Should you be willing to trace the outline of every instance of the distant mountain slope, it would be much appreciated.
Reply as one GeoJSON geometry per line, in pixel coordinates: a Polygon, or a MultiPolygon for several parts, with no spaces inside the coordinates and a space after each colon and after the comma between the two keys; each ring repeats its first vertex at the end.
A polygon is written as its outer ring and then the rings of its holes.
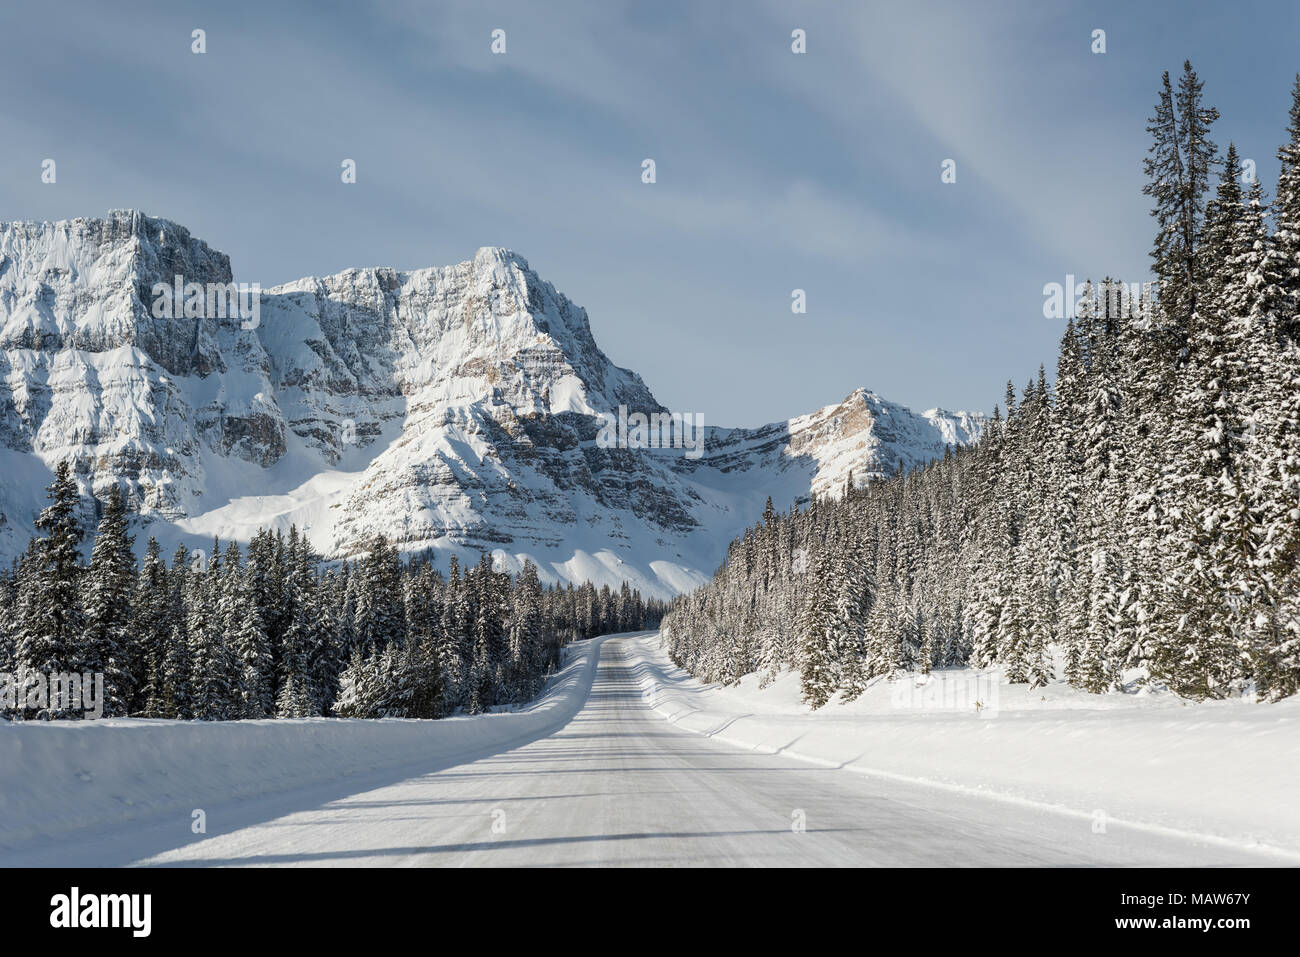
{"type": "Polygon", "coordinates": [[[244,539],[257,527],[299,525],[328,557],[355,554],[378,532],[409,550],[491,551],[510,569],[531,556],[548,580],[629,582],[661,596],[701,583],[723,557],[728,542],[757,517],[769,493],[780,506],[841,489],[851,473],[858,482],[942,455],[945,444],[971,441],[984,425],[982,415],[932,410],[920,416],[864,390],[808,415],[752,429],[705,427],[703,453],[601,447],[599,414],[666,412],[637,374],[614,365],[596,345],[586,314],[509,250],[487,247],[459,265],[405,272],[375,267],[297,281],[262,292],[257,323],[234,317],[156,318],[154,284],[234,282],[229,259],[170,221],[116,210],[103,219],[0,224],[0,551],[7,558],[24,548],[55,462],[70,458],[85,492],[101,496],[112,483],[121,484],[160,542],[244,539]]]}

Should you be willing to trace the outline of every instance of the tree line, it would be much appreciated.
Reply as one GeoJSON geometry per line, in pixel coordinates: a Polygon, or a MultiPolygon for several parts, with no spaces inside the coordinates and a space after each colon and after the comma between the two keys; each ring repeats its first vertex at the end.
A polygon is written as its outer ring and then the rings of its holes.
{"type": "MultiPolygon", "coordinates": [[[[104,498],[89,560],[83,563],[78,487],[66,462],[59,464],[29,547],[8,571],[0,572],[0,669],[11,682],[34,674],[103,673],[105,715],[214,720],[309,716],[434,718],[532,699],[559,664],[565,643],[609,632],[639,629],[658,621],[663,605],[627,585],[544,587],[531,561],[515,576],[494,570],[487,556],[464,569],[453,555],[445,578],[426,554],[406,560],[381,536],[354,562],[325,563],[300,532],[259,531],[244,548],[234,541],[203,554],[179,545],[169,566],[152,536],[137,564],[124,496],[115,485],[104,498]]],[[[15,708],[0,707],[5,716],[77,717],[70,708],[27,709],[20,689],[15,708]]]]}
{"type": "Polygon", "coordinates": [[[1149,128],[1153,141],[1145,166],[1157,232],[1151,253],[1159,290],[1154,310],[1141,310],[1109,279],[1087,289],[1061,340],[1056,381],[1050,386],[1042,367],[1018,396],[1012,385],[977,443],[946,452],[942,460],[856,488],[777,515],[770,500],[762,521],[736,541],[710,584],[674,602],[663,622],[674,662],[704,679],[730,681],[757,670],[767,679],[785,666],[799,669],[805,701],[818,708],[836,693],[851,700],[873,679],[949,666],[1002,667],[1007,681],[1039,686],[1058,679],[1093,693],[1157,683],[1193,700],[1251,693],[1266,701],[1292,696],[1300,683],[1300,77],[1296,77],[1276,196],[1268,203],[1257,179],[1243,176],[1234,144],[1222,155],[1209,134],[1219,112],[1204,104],[1201,80],[1187,62],[1176,88],[1165,72],[1149,128]]]}

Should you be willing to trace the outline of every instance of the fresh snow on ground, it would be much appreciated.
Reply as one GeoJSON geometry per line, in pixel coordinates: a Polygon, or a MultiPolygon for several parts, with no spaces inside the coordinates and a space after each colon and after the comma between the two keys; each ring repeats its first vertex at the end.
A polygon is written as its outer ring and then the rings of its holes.
{"type": "Polygon", "coordinates": [[[849,770],[1055,808],[1110,826],[1119,823],[1191,835],[1272,852],[1282,859],[1300,858],[1300,699],[1265,705],[1243,700],[1192,703],[1171,694],[1086,694],[1061,683],[1038,689],[1004,683],[997,668],[978,673],[965,668],[932,673],[927,685],[913,676],[894,682],[876,680],[857,700],[843,704],[837,696],[815,713],[800,701],[799,674],[783,671],[762,689],[758,674],[749,674],[733,687],[702,684],[671,663],[657,636],[625,641],[647,703],[676,726],[762,753],[778,753],[849,770]]]}
{"type": "Polygon", "coordinates": [[[190,811],[407,765],[426,771],[494,754],[550,733],[565,725],[585,702],[593,677],[600,639],[576,642],[565,648],[565,663],[534,702],[511,710],[436,720],[307,718],[212,722],[121,718],[86,721],[0,721],[0,767],[6,768],[4,789],[0,791],[0,848],[13,846],[83,828],[112,828],[137,819],[173,814],[189,828],[190,811]]]}
{"type": "MultiPolygon", "coordinates": [[[[1188,866],[1277,864],[1278,855],[1185,833],[1112,823],[1104,834],[1094,831],[1089,818],[1032,802],[990,798],[967,787],[938,787],[897,776],[851,774],[791,755],[764,752],[685,729],[689,721],[668,722],[644,697],[648,678],[681,697],[715,696],[654,662],[655,643],[644,634],[597,639],[577,648],[544,703],[519,713],[430,722],[328,720],[191,724],[172,722],[25,726],[0,730],[8,786],[0,821],[28,836],[0,853],[3,865],[74,866],[615,866],[1188,866]],[[202,808],[207,830],[192,832],[191,813],[202,808]]],[[[891,748],[873,737],[862,748],[891,748]]],[[[807,716],[776,715],[778,723],[807,716]]]]}

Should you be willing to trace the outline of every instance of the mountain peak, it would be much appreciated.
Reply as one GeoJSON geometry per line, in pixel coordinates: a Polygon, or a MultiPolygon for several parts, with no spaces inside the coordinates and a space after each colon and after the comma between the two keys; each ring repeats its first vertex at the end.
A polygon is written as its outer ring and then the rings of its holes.
{"type": "Polygon", "coordinates": [[[478,249],[472,261],[477,266],[507,265],[512,264],[518,265],[524,272],[531,271],[526,259],[507,248],[498,246],[485,246],[478,249]]]}
{"type": "Polygon", "coordinates": [[[612,364],[593,338],[587,314],[507,247],[486,245],[460,264],[414,270],[355,268],[261,290],[257,322],[219,316],[156,317],[151,306],[155,283],[230,283],[230,261],[173,221],[122,208],[103,217],[52,224],[0,224],[0,459],[19,480],[0,486],[0,559],[20,552],[45,501],[41,490],[58,461],[71,461],[92,523],[92,498],[118,485],[166,550],[187,539],[246,539],[259,527],[299,527],[319,551],[333,558],[358,554],[380,533],[404,551],[452,552],[474,562],[482,550],[501,554],[503,567],[515,571],[529,557],[547,581],[631,583],[647,594],[666,595],[703,582],[734,536],[756,519],[768,494],[787,502],[840,491],[850,473],[857,481],[942,454],[943,440],[971,435],[968,421],[915,415],[863,388],[816,413],[750,430],[704,426],[693,457],[665,445],[648,454],[600,444],[602,414],[665,412],[637,373],[612,364]]]}

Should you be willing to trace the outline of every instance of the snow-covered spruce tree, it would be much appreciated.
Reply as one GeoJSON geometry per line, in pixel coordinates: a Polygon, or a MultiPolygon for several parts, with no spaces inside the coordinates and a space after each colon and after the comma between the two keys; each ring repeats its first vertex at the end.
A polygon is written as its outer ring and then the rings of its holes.
{"type": "Polygon", "coordinates": [[[1274,385],[1268,396],[1266,426],[1258,428],[1249,454],[1255,466],[1252,499],[1258,503],[1256,541],[1258,545],[1255,568],[1259,587],[1259,608],[1252,634],[1254,670],[1259,698],[1276,701],[1300,691],[1300,451],[1295,448],[1300,431],[1300,352],[1293,348],[1273,349],[1267,380],[1274,385]]]}
{"type": "Polygon", "coordinates": [[[214,541],[210,558],[206,567],[191,567],[186,594],[186,626],[190,655],[189,696],[189,716],[201,720],[227,720],[241,716],[239,688],[241,673],[237,658],[227,639],[218,606],[221,589],[222,566],[218,542],[214,541]]]}
{"type": "Polygon", "coordinates": [[[274,677],[270,646],[257,605],[251,600],[237,607],[236,625],[231,637],[240,672],[238,687],[239,711],[245,718],[263,718],[272,716],[275,710],[272,692],[274,677]]]}
{"type": "MultiPolygon", "coordinates": [[[[443,708],[449,714],[467,705],[472,650],[469,634],[469,616],[467,588],[461,574],[458,558],[453,554],[449,559],[448,579],[444,590],[440,634],[438,640],[438,655],[443,685],[443,708]]],[[[590,627],[591,610],[588,605],[580,627],[584,630],[590,627]]]]}
{"type": "MultiPolygon", "coordinates": [[[[503,682],[502,669],[506,659],[505,619],[507,611],[506,594],[509,577],[494,571],[486,554],[482,554],[478,565],[470,574],[470,589],[474,603],[474,615],[472,623],[473,655],[471,661],[471,680],[468,707],[470,713],[478,713],[499,702],[499,690],[503,682]]],[[[607,598],[605,630],[614,630],[618,624],[612,614],[613,598],[607,598]]]]}
{"type": "Polygon", "coordinates": [[[272,715],[274,707],[273,692],[274,676],[270,643],[251,584],[251,577],[255,569],[254,564],[242,565],[238,544],[233,543],[227,548],[219,590],[217,617],[234,657],[237,670],[235,713],[244,718],[264,718],[272,715]]]}
{"type": "Polygon", "coordinates": [[[998,592],[1001,609],[996,634],[1000,660],[1004,662],[1004,674],[1011,683],[1027,682],[1031,621],[1036,612],[1032,593],[1034,580],[1028,536],[1028,505],[1033,495],[1033,454],[1037,399],[1031,383],[1017,409],[1012,386],[1008,382],[1007,391],[1008,416],[1005,437],[1007,471],[999,488],[998,511],[1006,531],[1006,559],[999,567],[998,592]]]}
{"type": "Polygon", "coordinates": [[[1120,373],[1119,392],[1124,397],[1122,473],[1127,477],[1126,510],[1122,562],[1114,569],[1131,603],[1115,640],[1129,647],[1120,657],[1140,659],[1178,641],[1176,597],[1171,589],[1173,565],[1186,524],[1182,511],[1182,473],[1175,467],[1171,454],[1189,442],[1185,423],[1175,414],[1173,399],[1178,393],[1179,367],[1186,361],[1189,339],[1200,315],[1206,275],[1213,271],[1212,253],[1205,248],[1205,195],[1219,154],[1208,132],[1219,113],[1202,103],[1202,84],[1186,62],[1175,95],[1166,72],[1150,127],[1154,142],[1146,164],[1148,182],[1143,191],[1153,198],[1157,232],[1151,255],[1159,287],[1158,308],[1130,324],[1116,342],[1120,373]]]}
{"type": "Polygon", "coordinates": [[[407,638],[398,663],[398,670],[404,716],[415,718],[438,718],[443,714],[443,686],[439,656],[441,621],[441,604],[437,577],[426,562],[407,576],[405,608],[407,638]]]}
{"type": "Polygon", "coordinates": [[[332,584],[331,601],[336,620],[338,644],[337,657],[341,667],[345,667],[351,656],[352,650],[357,646],[356,615],[357,580],[348,561],[342,561],[339,566],[332,584]]]}
{"type": "Polygon", "coordinates": [[[515,589],[510,624],[509,646],[508,689],[509,700],[527,700],[535,695],[543,672],[542,621],[542,591],[536,565],[526,560],[515,589]]]}
{"type": "MultiPolygon", "coordinates": [[[[18,650],[28,621],[32,616],[31,607],[37,596],[36,590],[29,581],[37,568],[39,546],[36,538],[31,538],[24,554],[15,561],[10,574],[10,583],[6,589],[11,595],[11,616],[4,621],[6,670],[11,673],[21,672],[23,666],[18,650]]],[[[26,710],[26,703],[15,696],[14,708],[11,712],[7,700],[1,713],[6,717],[11,717],[26,710]]]]}
{"type": "Polygon", "coordinates": [[[890,546],[879,551],[876,573],[876,595],[865,624],[869,677],[895,678],[901,669],[903,628],[906,615],[905,582],[900,572],[898,557],[892,538],[897,534],[897,526],[891,522],[886,533],[890,538],[890,546]]]}
{"type": "Polygon", "coordinates": [[[149,714],[149,701],[160,701],[162,666],[171,629],[171,595],[166,566],[158,542],[151,535],[135,582],[132,602],[133,614],[130,630],[134,650],[131,656],[133,663],[133,694],[130,707],[131,714],[149,714]]]}
{"type": "MultiPolygon", "coordinates": [[[[1219,264],[1218,271],[1206,277],[1205,290],[1181,375],[1177,400],[1178,420],[1187,425],[1188,439],[1176,455],[1185,528],[1175,543],[1183,551],[1174,557],[1178,577],[1172,593],[1179,626],[1177,637],[1155,661],[1156,672],[1181,693],[1192,697],[1223,696],[1245,678],[1251,661],[1236,648],[1254,623],[1257,592],[1252,569],[1256,554],[1255,529],[1244,473],[1248,424],[1246,359],[1249,322],[1235,318],[1239,297],[1228,290],[1236,283],[1234,272],[1254,240],[1245,224],[1246,212],[1235,176],[1237,161],[1235,147],[1230,146],[1225,174],[1207,216],[1207,247],[1219,264]]],[[[1262,228],[1262,208],[1255,204],[1262,228]]]]}
{"type": "Polygon", "coordinates": [[[971,585],[974,610],[972,618],[972,663],[977,667],[986,667],[999,658],[998,639],[1005,602],[1006,565],[1010,560],[1010,541],[1001,483],[1007,481],[1004,467],[1006,427],[997,406],[988,425],[985,439],[976,450],[978,457],[975,486],[972,490],[975,558],[971,585]]]}
{"type": "Polygon", "coordinates": [[[1242,583],[1233,605],[1241,607],[1242,627],[1222,639],[1222,658],[1232,660],[1235,670],[1223,680],[1254,678],[1259,697],[1277,699],[1279,692],[1294,693],[1296,637],[1300,627],[1295,608],[1300,581],[1295,559],[1300,528],[1300,353],[1286,333],[1288,304],[1286,264],[1277,254],[1266,224],[1266,211],[1258,182],[1250,189],[1228,270],[1230,278],[1224,293],[1229,320],[1228,335],[1239,356],[1239,409],[1232,421],[1241,423],[1234,449],[1238,454],[1236,480],[1220,491],[1224,529],[1215,566],[1228,569],[1242,583]]]}
{"type": "Polygon", "coordinates": [[[1052,460],[1054,436],[1052,399],[1044,366],[1040,365],[1031,402],[1022,403],[1022,410],[1028,409],[1027,437],[1024,451],[1026,488],[1024,530],[1020,538],[1022,569],[1020,595],[1026,621],[1026,680],[1030,687],[1042,687],[1055,679],[1050,650],[1057,642],[1059,623],[1059,568],[1055,565],[1053,523],[1059,520],[1052,512],[1052,460]]]}
{"type": "Polygon", "coordinates": [[[1121,467],[1121,424],[1123,412],[1116,344],[1109,318],[1084,308],[1079,327],[1087,345],[1090,364],[1086,405],[1087,424],[1083,437],[1084,523],[1080,530],[1081,560],[1088,563],[1089,600],[1085,613],[1081,678],[1083,688],[1097,693],[1115,686],[1122,663],[1116,660],[1112,651],[1123,642],[1118,627],[1126,594],[1123,588],[1124,562],[1117,519],[1125,496],[1121,467]]]}
{"type": "Polygon", "coordinates": [[[136,568],[133,550],[133,538],[128,534],[126,506],[120,486],[114,485],[104,500],[103,511],[93,546],[89,569],[85,584],[85,631],[81,641],[83,667],[87,672],[104,674],[103,712],[106,717],[127,713],[134,691],[134,681],[140,670],[137,660],[141,646],[132,634],[133,603],[136,568]]]}
{"type": "Polygon", "coordinates": [[[343,646],[339,638],[340,626],[336,607],[331,600],[334,586],[332,572],[321,573],[315,567],[311,571],[317,582],[309,602],[309,611],[315,623],[312,647],[307,677],[310,684],[310,693],[323,714],[328,715],[330,703],[337,697],[339,676],[346,663],[343,653],[343,646]]]}
{"type": "Polygon", "coordinates": [[[1240,280],[1235,292],[1246,299],[1233,305],[1234,317],[1251,316],[1248,366],[1258,372],[1252,380],[1254,415],[1248,454],[1257,521],[1259,608],[1253,637],[1256,684],[1260,698],[1276,701],[1300,691],[1300,75],[1296,76],[1285,143],[1277,151],[1281,166],[1273,210],[1276,228],[1267,244],[1257,235],[1250,258],[1232,270],[1240,280]],[[1262,263],[1256,256],[1261,249],[1266,252],[1262,263]]]}
{"type": "Polygon", "coordinates": [[[298,673],[289,673],[276,698],[276,713],[279,718],[291,718],[316,717],[320,715],[320,706],[313,697],[306,681],[298,673]]]}
{"type": "Polygon", "coordinates": [[[339,695],[333,706],[336,716],[348,718],[378,718],[378,703],[381,691],[374,656],[365,657],[359,647],[355,647],[349,662],[341,674],[339,695]]]}
{"type": "Polygon", "coordinates": [[[296,534],[296,529],[291,529],[286,587],[289,616],[280,654],[280,680],[276,700],[276,715],[283,717],[317,716],[323,713],[324,703],[318,697],[319,690],[313,683],[313,657],[320,645],[321,609],[318,598],[318,582],[316,576],[316,558],[309,545],[296,534]]]}
{"type": "Polygon", "coordinates": [[[274,707],[274,694],[278,688],[282,667],[281,654],[289,618],[292,612],[287,580],[288,566],[285,543],[282,534],[260,529],[252,538],[248,546],[245,565],[248,591],[257,612],[257,617],[265,634],[271,658],[270,672],[263,674],[269,681],[270,707],[274,707]]]}
{"type": "Polygon", "coordinates": [[[1293,88],[1286,142],[1278,150],[1280,169],[1273,210],[1276,226],[1272,237],[1271,262],[1268,271],[1277,277],[1281,297],[1278,333],[1281,340],[1300,344],[1300,74],[1297,74],[1293,88]]]}
{"type": "Polygon", "coordinates": [[[436,655],[430,643],[422,638],[411,638],[399,649],[392,652],[391,677],[386,692],[384,709],[387,716],[430,719],[442,716],[441,685],[436,655]]]}
{"type": "Polygon", "coordinates": [[[371,542],[368,552],[358,566],[359,583],[356,614],[358,640],[364,650],[399,645],[404,639],[403,591],[400,562],[396,552],[382,535],[378,535],[371,542]]]}
{"type": "MultiPolygon", "coordinates": [[[[65,460],[57,465],[53,483],[46,490],[51,504],[43,509],[35,523],[39,536],[27,570],[21,583],[25,592],[22,603],[23,618],[19,626],[15,657],[19,670],[51,675],[63,672],[82,672],[84,663],[80,645],[85,619],[81,599],[84,571],[80,563],[79,549],[83,532],[77,517],[79,493],[69,465],[65,460]]],[[[47,713],[55,717],[72,716],[76,711],[65,714],[52,703],[47,713]]]]}
{"type": "Polygon", "coordinates": [[[192,654],[182,618],[174,620],[164,648],[164,653],[160,666],[160,675],[156,685],[158,689],[157,697],[150,700],[146,708],[146,716],[168,718],[189,718],[193,716],[191,708],[191,668],[192,654]]]}
{"type": "MultiPolygon", "coordinates": [[[[15,671],[14,657],[17,635],[17,625],[20,620],[18,589],[18,578],[21,560],[15,559],[10,570],[0,570],[0,672],[11,674],[15,671]]],[[[8,704],[1,705],[0,715],[8,711],[8,704]]]]}
{"type": "Polygon", "coordinates": [[[799,667],[803,700],[814,709],[823,706],[834,693],[838,684],[835,656],[835,586],[826,558],[819,557],[800,621],[799,667]]]}
{"type": "Polygon", "coordinates": [[[868,656],[866,636],[866,620],[874,600],[874,555],[868,555],[865,549],[857,550],[844,545],[840,547],[834,556],[835,596],[835,627],[838,632],[839,684],[842,702],[852,701],[862,694],[868,679],[868,656]]]}
{"type": "Polygon", "coordinates": [[[1185,62],[1176,93],[1172,88],[1168,72],[1164,73],[1156,110],[1148,128],[1154,141],[1145,165],[1148,181],[1143,191],[1156,202],[1152,213],[1159,225],[1151,256],[1160,286],[1160,302],[1176,347],[1180,351],[1192,329],[1207,260],[1201,246],[1204,223],[1204,197],[1209,187],[1209,177],[1218,164],[1218,150],[1210,136],[1210,128],[1219,116],[1217,109],[1203,105],[1202,83],[1189,62],[1185,62]]]}
{"type": "MultiPolygon", "coordinates": [[[[1151,498],[1136,508],[1134,475],[1152,463],[1135,461],[1142,434],[1154,425],[1144,421],[1139,397],[1143,388],[1135,382],[1140,364],[1130,354],[1129,341],[1148,336],[1148,331],[1127,313],[1122,296],[1116,295],[1118,284],[1108,277],[1101,285],[1100,302],[1081,307],[1079,327],[1088,361],[1085,394],[1088,404],[1081,419],[1081,502],[1077,560],[1087,568],[1076,573],[1087,590],[1082,640],[1088,649],[1081,657],[1086,670],[1074,683],[1095,693],[1121,687],[1125,670],[1143,664],[1143,645],[1139,558],[1161,524],[1159,474],[1149,475],[1151,498]],[[1125,522],[1126,509],[1137,517],[1125,522]]],[[[1146,559],[1154,566],[1159,558],[1149,554],[1146,559]]]]}
{"type": "Polygon", "coordinates": [[[1058,363],[1057,388],[1051,443],[1049,482],[1052,490],[1051,511],[1054,518],[1050,531],[1050,579],[1059,597],[1059,638],[1064,659],[1064,679],[1075,686],[1081,683],[1082,636],[1086,630],[1086,611],[1090,598],[1085,570],[1080,564],[1079,521],[1081,503],[1082,461],[1080,436],[1086,419],[1085,398],[1085,366],[1079,338],[1071,318],[1062,339],[1058,363]]]}

